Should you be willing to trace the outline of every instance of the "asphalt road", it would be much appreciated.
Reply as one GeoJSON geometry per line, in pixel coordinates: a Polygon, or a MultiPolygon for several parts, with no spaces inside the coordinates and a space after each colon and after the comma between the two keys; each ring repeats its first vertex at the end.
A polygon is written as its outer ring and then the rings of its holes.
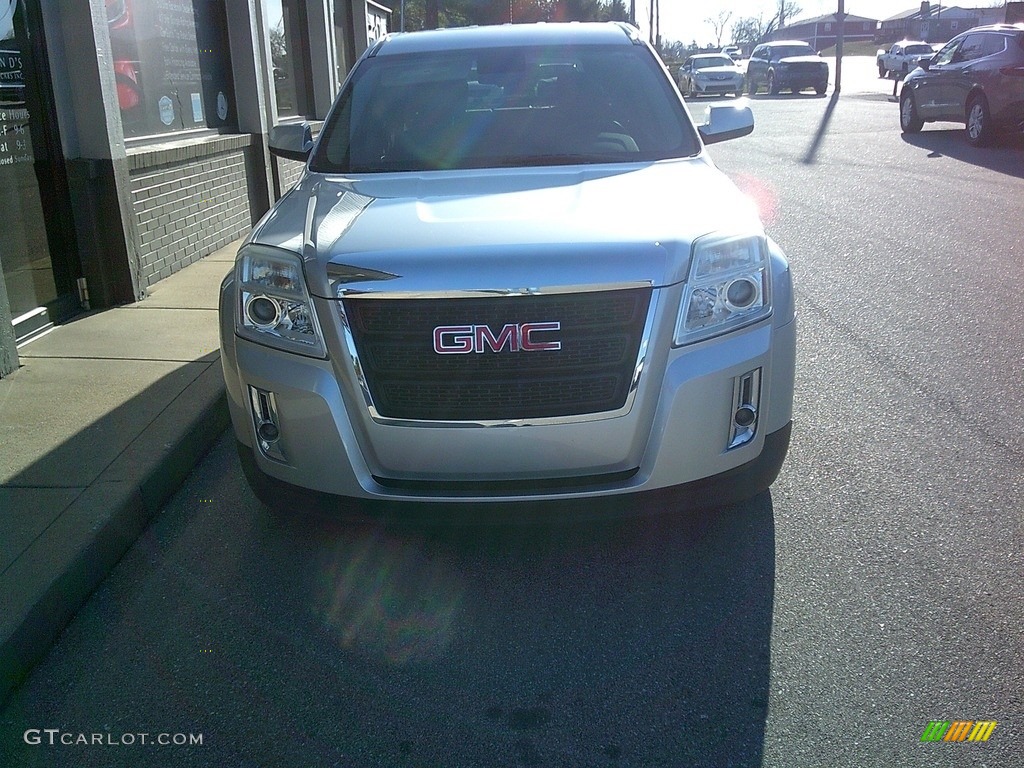
{"type": "Polygon", "coordinates": [[[391,526],[269,513],[246,490],[229,437],[221,441],[84,609],[0,717],[0,764],[26,766],[851,766],[1019,766],[1024,745],[1023,448],[1024,297],[1023,282],[1024,141],[972,150],[955,125],[929,126],[917,137],[901,138],[890,86],[865,59],[846,62],[842,98],[762,95],[751,100],[757,123],[754,135],[711,148],[718,165],[759,202],[769,230],[792,258],[801,324],[793,447],[782,475],[769,494],[714,515],[657,514],[602,524],[483,528],[391,526]],[[987,743],[921,743],[922,732],[931,720],[997,720],[987,743]],[[125,734],[201,735],[201,746],[125,744],[125,734]],[[102,735],[120,745],[60,745],[61,735],[102,735]],[[39,728],[41,745],[25,744],[25,730],[39,728]],[[52,747],[44,729],[61,729],[52,747]]]}

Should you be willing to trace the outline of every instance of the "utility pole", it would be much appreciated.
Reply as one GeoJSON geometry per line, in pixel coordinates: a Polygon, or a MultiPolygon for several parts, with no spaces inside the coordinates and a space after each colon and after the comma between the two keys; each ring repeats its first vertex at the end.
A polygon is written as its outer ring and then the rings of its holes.
{"type": "Polygon", "coordinates": [[[836,65],[835,94],[841,93],[842,58],[843,50],[845,20],[848,14],[845,13],[844,0],[838,0],[838,7],[836,17],[838,28],[836,42],[836,65]]]}

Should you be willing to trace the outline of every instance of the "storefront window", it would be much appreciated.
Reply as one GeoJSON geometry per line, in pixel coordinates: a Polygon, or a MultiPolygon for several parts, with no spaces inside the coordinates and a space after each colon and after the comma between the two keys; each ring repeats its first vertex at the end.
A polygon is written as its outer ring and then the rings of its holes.
{"type": "Polygon", "coordinates": [[[106,0],[107,20],[111,41],[118,98],[125,136],[129,138],[208,128],[231,128],[237,125],[223,0],[106,0]]]}
{"type": "Polygon", "coordinates": [[[309,78],[308,56],[306,43],[307,35],[303,31],[306,27],[306,17],[304,0],[267,0],[268,29],[273,67],[273,73],[278,117],[302,116],[313,117],[309,96],[312,90],[309,78]]]}
{"type": "Polygon", "coordinates": [[[0,207],[4,220],[0,235],[0,265],[17,337],[26,338],[54,319],[66,315],[71,298],[68,294],[69,244],[57,197],[60,193],[58,179],[60,172],[54,157],[52,117],[40,97],[47,84],[47,76],[34,53],[33,39],[39,19],[28,17],[25,0],[0,0],[0,207]]]}

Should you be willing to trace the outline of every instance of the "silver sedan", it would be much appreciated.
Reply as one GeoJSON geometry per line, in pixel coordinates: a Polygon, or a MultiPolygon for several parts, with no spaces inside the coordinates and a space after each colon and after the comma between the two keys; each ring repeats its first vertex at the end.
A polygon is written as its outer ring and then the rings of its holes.
{"type": "Polygon", "coordinates": [[[678,71],[678,80],[683,97],[689,97],[706,94],[719,94],[734,93],[738,98],[744,89],[744,74],[737,62],[726,54],[699,54],[687,58],[678,71]]]}

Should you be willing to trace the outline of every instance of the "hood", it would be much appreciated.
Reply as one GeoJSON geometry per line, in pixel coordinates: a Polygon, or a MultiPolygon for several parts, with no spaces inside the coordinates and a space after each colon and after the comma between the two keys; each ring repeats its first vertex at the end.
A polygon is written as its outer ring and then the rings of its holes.
{"type": "Polygon", "coordinates": [[[331,281],[342,281],[347,291],[409,292],[514,290],[568,286],[642,283],[657,286],[685,280],[692,240],[712,232],[763,234],[755,206],[704,155],[694,158],[632,164],[387,174],[346,178],[307,173],[255,229],[250,240],[291,250],[303,257],[312,293],[334,299],[331,281]]]}
{"type": "Polygon", "coordinates": [[[804,55],[800,56],[793,56],[780,58],[777,63],[794,64],[804,64],[808,63],[821,64],[825,64],[824,60],[819,56],[815,55],[804,55]]]}
{"type": "Polygon", "coordinates": [[[741,73],[738,68],[734,66],[716,66],[714,67],[704,67],[694,71],[696,75],[712,74],[719,75],[736,75],[741,73]]]}

